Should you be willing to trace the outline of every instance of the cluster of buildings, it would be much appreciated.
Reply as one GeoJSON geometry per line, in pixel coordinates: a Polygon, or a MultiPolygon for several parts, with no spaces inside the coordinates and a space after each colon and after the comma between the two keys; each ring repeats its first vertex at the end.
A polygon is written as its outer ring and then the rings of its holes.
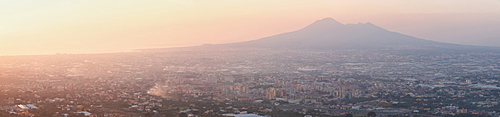
{"type": "MultiPolygon", "coordinates": [[[[500,54],[484,52],[468,52],[456,53],[438,52],[434,53],[413,51],[409,53],[402,51],[368,50],[347,50],[327,52],[294,51],[290,50],[275,51],[261,50],[250,50],[219,52],[187,51],[154,52],[83,55],[52,55],[32,57],[24,56],[0,57],[0,78],[5,79],[0,85],[0,104],[2,112],[21,112],[10,108],[30,108],[22,114],[46,116],[84,115],[89,116],[138,116],[172,114],[178,114],[183,110],[176,107],[187,107],[215,115],[231,114],[226,111],[217,111],[217,102],[227,106],[233,106],[244,103],[249,105],[240,108],[249,108],[255,111],[240,114],[251,114],[272,115],[274,111],[265,111],[261,108],[268,108],[298,114],[339,115],[347,113],[366,113],[372,111],[387,115],[413,113],[435,115],[449,115],[470,114],[495,115],[500,97],[500,60],[500,54]],[[209,106],[189,106],[194,103],[209,104],[209,106]]],[[[203,114],[188,113],[194,116],[203,114]]]]}

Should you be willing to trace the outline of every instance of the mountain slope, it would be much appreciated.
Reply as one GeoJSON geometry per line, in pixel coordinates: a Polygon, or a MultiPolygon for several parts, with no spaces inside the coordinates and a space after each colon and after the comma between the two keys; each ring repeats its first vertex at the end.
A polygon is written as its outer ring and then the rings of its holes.
{"type": "Polygon", "coordinates": [[[246,47],[269,48],[280,48],[303,49],[325,49],[348,48],[371,48],[384,47],[407,46],[449,46],[455,44],[450,44],[444,43],[421,39],[398,33],[389,31],[370,23],[346,24],[342,24],[331,18],[324,18],[326,19],[319,20],[304,28],[296,31],[276,35],[256,40],[227,44],[223,44],[224,46],[237,47],[246,47]]]}

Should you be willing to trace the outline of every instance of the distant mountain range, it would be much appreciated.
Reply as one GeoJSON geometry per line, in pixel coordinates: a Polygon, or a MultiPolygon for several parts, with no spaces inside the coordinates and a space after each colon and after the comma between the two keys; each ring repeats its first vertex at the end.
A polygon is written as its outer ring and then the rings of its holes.
{"type": "Polygon", "coordinates": [[[422,39],[387,30],[368,22],[369,23],[347,24],[343,24],[331,18],[327,18],[319,20],[304,28],[296,31],[276,35],[255,40],[235,43],[223,44],[220,46],[237,47],[273,48],[307,49],[344,49],[367,48],[394,47],[420,46],[431,47],[438,47],[461,46],[461,45],[445,43],[422,39]]]}
{"type": "Polygon", "coordinates": [[[172,48],[156,49],[146,49],[146,51],[180,50],[193,49],[197,51],[240,49],[277,49],[326,51],[342,49],[368,49],[411,50],[426,50],[430,52],[438,51],[455,52],[493,52],[500,53],[500,47],[475,46],[454,44],[422,39],[387,30],[368,22],[368,23],[347,24],[343,24],[331,18],[323,18],[325,19],[318,20],[306,27],[296,31],[285,33],[250,41],[222,44],[207,44],[200,46],[172,48]]]}

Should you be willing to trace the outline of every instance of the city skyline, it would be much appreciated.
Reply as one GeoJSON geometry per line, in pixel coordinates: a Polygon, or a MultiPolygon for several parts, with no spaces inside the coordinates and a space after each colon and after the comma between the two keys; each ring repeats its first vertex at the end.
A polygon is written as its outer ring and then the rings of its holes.
{"type": "Polygon", "coordinates": [[[28,116],[33,117],[82,117],[225,117],[230,116],[243,117],[439,117],[443,116],[464,117],[500,117],[500,26],[500,0],[435,0],[431,1],[411,0],[321,0],[309,1],[287,0],[258,0],[246,1],[224,0],[211,1],[201,0],[157,0],[139,1],[135,0],[105,1],[92,0],[78,1],[55,0],[49,1],[21,0],[0,0],[0,24],[0,117],[28,116]]]}

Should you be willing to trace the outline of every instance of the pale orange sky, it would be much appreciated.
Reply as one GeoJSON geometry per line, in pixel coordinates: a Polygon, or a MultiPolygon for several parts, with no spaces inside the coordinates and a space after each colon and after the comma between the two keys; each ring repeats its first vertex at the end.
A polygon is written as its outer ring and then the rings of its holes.
{"type": "Polygon", "coordinates": [[[500,34],[496,34],[500,28],[500,0],[317,0],[313,1],[301,0],[163,0],[122,0],[118,1],[94,0],[69,1],[65,0],[0,0],[0,55],[50,54],[59,53],[78,53],[121,52],[136,49],[196,45],[209,43],[214,44],[252,40],[285,32],[297,30],[319,19],[330,17],[344,23],[370,22],[392,31],[398,32],[425,39],[462,44],[500,46],[500,34]]]}

